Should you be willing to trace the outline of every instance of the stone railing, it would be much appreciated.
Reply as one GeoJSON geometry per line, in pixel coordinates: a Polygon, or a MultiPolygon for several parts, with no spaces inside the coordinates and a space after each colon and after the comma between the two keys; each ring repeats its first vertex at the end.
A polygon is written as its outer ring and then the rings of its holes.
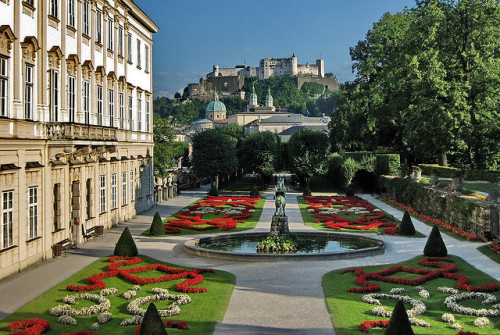
{"type": "Polygon", "coordinates": [[[53,140],[86,140],[109,141],[117,141],[117,129],[101,126],[66,123],[48,123],[46,130],[47,130],[46,135],[48,139],[53,140]]]}

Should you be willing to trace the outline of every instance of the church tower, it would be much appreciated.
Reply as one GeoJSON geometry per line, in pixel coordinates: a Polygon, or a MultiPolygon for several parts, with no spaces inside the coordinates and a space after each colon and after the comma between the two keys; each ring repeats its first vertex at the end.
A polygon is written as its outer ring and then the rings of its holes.
{"type": "Polygon", "coordinates": [[[273,104],[273,98],[271,94],[270,86],[268,86],[268,93],[265,99],[265,106],[268,107],[272,107],[270,108],[274,107],[273,104]]]}
{"type": "Polygon", "coordinates": [[[258,102],[257,95],[255,92],[255,88],[254,83],[252,87],[252,92],[250,95],[249,99],[249,103],[247,106],[247,111],[258,106],[258,102]]]}

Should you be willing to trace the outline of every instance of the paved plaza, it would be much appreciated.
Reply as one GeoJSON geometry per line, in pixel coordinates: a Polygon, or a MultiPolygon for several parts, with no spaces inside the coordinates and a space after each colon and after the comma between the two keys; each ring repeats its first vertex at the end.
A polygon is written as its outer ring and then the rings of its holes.
{"type": "MultiPolygon", "coordinates": [[[[373,236],[384,241],[387,247],[384,255],[344,260],[254,262],[231,261],[201,258],[183,252],[182,243],[186,240],[207,234],[153,238],[140,235],[149,226],[156,211],[166,218],[206,194],[206,188],[198,190],[183,191],[180,196],[163,203],[125,223],[106,231],[103,236],[82,245],[65,256],[49,260],[0,282],[0,319],[4,318],[26,303],[65,279],[84,268],[99,258],[112,254],[116,243],[123,229],[129,227],[140,253],[162,261],[182,266],[211,268],[230,272],[236,276],[236,284],[223,321],[216,326],[214,334],[335,334],[330,314],[329,315],[321,284],[322,275],[330,271],[343,268],[396,263],[421,255],[427,238],[407,238],[396,236],[373,236]]],[[[477,268],[500,281],[500,266],[475,249],[483,244],[460,241],[442,233],[449,253],[461,257],[477,268]]],[[[286,213],[291,231],[314,231],[303,224],[297,201],[298,193],[290,192],[287,196],[286,213]]],[[[254,231],[267,232],[275,209],[272,190],[263,194],[267,199],[261,218],[254,231]]],[[[360,195],[365,199],[400,220],[404,212],[395,209],[378,200],[376,196],[368,195],[360,195]]],[[[427,236],[432,228],[413,218],[416,229],[427,236]]]]}

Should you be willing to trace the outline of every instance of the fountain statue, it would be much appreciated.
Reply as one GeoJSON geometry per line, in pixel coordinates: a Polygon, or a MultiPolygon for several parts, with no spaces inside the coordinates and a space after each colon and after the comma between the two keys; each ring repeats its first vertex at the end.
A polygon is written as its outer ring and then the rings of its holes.
{"type": "Polygon", "coordinates": [[[286,199],[285,187],[283,178],[280,178],[277,185],[275,187],[275,195],[274,197],[276,209],[272,219],[269,236],[257,245],[257,250],[261,252],[293,252],[297,250],[296,239],[290,235],[288,224],[288,218],[285,213],[286,199]]]}

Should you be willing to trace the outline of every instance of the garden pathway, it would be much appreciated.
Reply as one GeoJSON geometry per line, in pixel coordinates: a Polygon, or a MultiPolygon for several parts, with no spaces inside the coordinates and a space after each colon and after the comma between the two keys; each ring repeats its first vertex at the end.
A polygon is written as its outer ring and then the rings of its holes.
{"type": "MultiPolygon", "coordinates": [[[[206,193],[206,189],[184,191],[181,196],[165,202],[125,223],[106,231],[103,237],[81,245],[76,251],[68,253],[67,257],[51,259],[0,282],[0,320],[18,308],[101,257],[112,254],[116,242],[125,226],[129,227],[133,235],[140,253],[167,262],[182,266],[205,267],[231,272],[236,276],[235,288],[223,321],[216,326],[214,334],[334,334],[331,318],[328,312],[321,285],[322,275],[336,269],[401,262],[421,254],[427,238],[408,238],[396,236],[372,236],[384,241],[387,246],[385,254],[377,256],[344,260],[253,262],[240,262],[201,258],[183,252],[181,243],[191,238],[208,235],[172,236],[161,238],[151,238],[140,234],[150,226],[154,213],[158,210],[164,219],[189,204],[206,193]]],[[[475,249],[482,243],[475,243],[460,241],[443,234],[449,253],[458,255],[477,268],[500,280],[500,267],[475,249]]],[[[291,230],[313,230],[304,226],[297,202],[298,193],[288,192],[286,212],[291,230]]],[[[275,210],[271,192],[263,194],[267,199],[262,216],[255,230],[264,232],[269,229],[271,218],[275,210]]],[[[404,213],[389,206],[370,195],[361,195],[367,200],[399,219],[404,213]]],[[[430,227],[414,219],[415,228],[428,236],[430,227]]]]}

